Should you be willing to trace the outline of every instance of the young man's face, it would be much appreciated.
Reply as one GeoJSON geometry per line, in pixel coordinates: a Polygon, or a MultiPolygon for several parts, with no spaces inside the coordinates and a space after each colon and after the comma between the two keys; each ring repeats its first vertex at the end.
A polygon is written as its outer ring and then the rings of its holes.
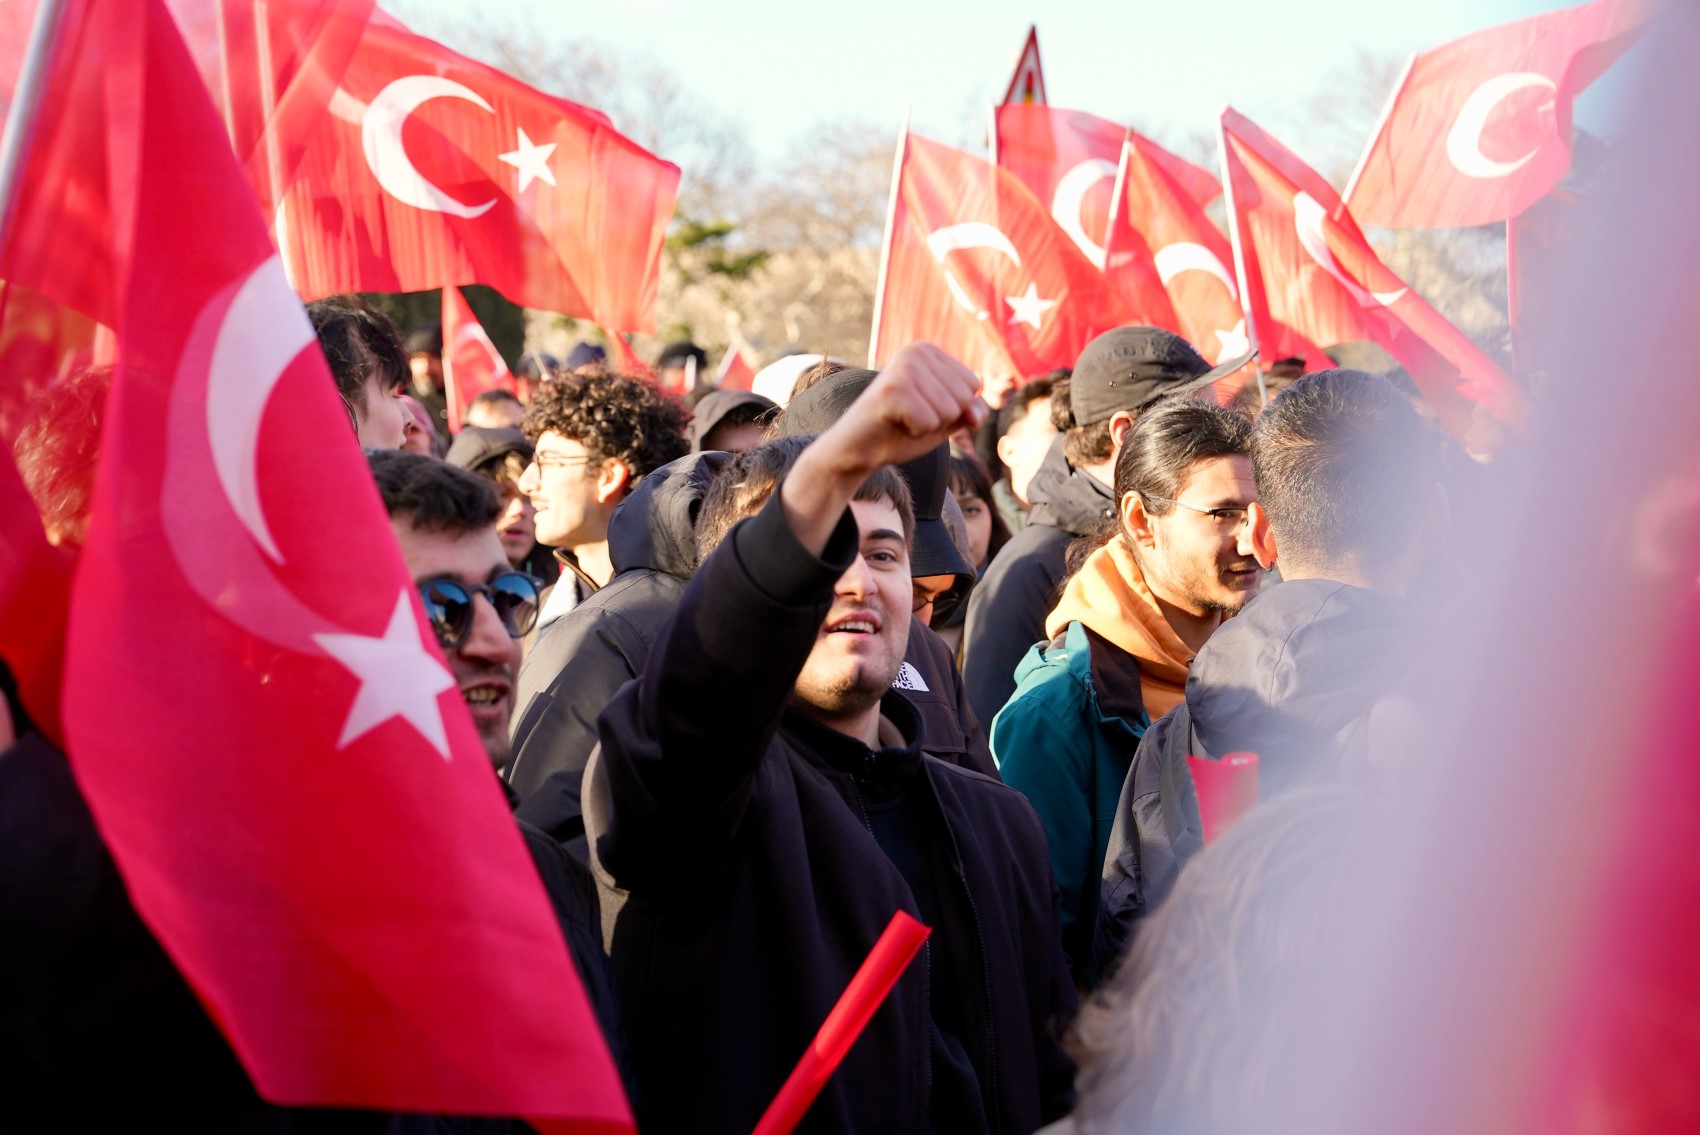
{"type": "Polygon", "coordinates": [[[606,539],[608,518],[614,504],[600,502],[598,485],[602,470],[601,463],[593,463],[584,444],[554,431],[545,431],[537,441],[534,458],[520,479],[519,488],[529,497],[535,512],[533,521],[537,541],[549,547],[570,549],[606,539]]]}
{"type": "Polygon", "coordinates": [[[1178,503],[1166,514],[1149,518],[1149,541],[1140,541],[1139,558],[1147,582],[1161,599],[1196,616],[1213,610],[1236,612],[1256,595],[1261,571],[1251,552],[1251,525],[1244,523],[1246,507],[1257,499],[1249,458],[1242,456],[1208,458],[1195,464],[1174,498],[1178,503]],[[1194,510],[1238,509],[1233,518],[1217,518],[1194,510]]]}
{"type": "MultiPolygon", "coordinates": [[[[509,636],[493,604],[483,595],[473,594],[473,622],[461,644],[444,653],[493,766],[499,769],[507,763],[510,753],[508,728],[513,702],[514,681],[521,659],[521,641],[509,636]]],[[[407,518],[391,518],[409,573],[417,585],[448,578],[469,588],[483,584],[511,569],[494,526],[464,533],[426,532],[415,529],[407,518]]]]}
{"type": "Polygon", "coordinates": [[[498,488],[504,505],[495,525],[509,563],[517,568],[526,560],[535,542],[534,510],[529,498],[510,482],[498,482],[498,488]]]}
{"type": "Polygon", "coordinates": [[[1024,416],[1012,424],[1007,434],[997,442],[998,455],[1009,471],[1011,489],[1022,502],[1027,502],[1026,489],[1043,462],[1057,433],[1051,422],[1049,398],[1040,398],[1030,403],[1024,416]]]}
{"type": "Polygon", "coordinates": [[[860,556],[837,581],[832,606],[819,631],[817,641],[796,682],[794,697],[811,716],[842,718],[859,714],[878,702],[890,688],[902,664],[907,645],[913,593],[908,551],[900,513],[888,500],[852,501],[852,508],[860,533],[860,556]]]}

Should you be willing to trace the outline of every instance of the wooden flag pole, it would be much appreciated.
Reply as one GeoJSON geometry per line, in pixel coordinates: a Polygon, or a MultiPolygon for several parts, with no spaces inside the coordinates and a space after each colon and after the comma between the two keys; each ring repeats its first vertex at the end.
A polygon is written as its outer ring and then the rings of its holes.
{"type": "Polygon", "coordinates": [[[879,365],[877,356],[885,290],[894,237],[894,224],[903,165],[906,152],[910,117],[909,109],[906,105],[895,154],[884,236],[877,278],[869,346],[868,365],[872,369],[879,365]]]}
{"type": "MultiPolygon", "coordinates": [[[[1247,268],[1240,228],[1240,219],[1233,193],[1225,116],[1230,107],[1225,109],[1219,121],[1219,151],[1221,170],[1221,182],[1225,199],[1228,227],[1239,288],[1239,296],[1248,344],[1255,358],[1260,350],[1256,323],[1252,314],[1247,268]]],[[[1255,360],[1252,364],[1257,378],[1261,407],[1268,404],[1267,384],[1261,363],[1255,360]]]]}

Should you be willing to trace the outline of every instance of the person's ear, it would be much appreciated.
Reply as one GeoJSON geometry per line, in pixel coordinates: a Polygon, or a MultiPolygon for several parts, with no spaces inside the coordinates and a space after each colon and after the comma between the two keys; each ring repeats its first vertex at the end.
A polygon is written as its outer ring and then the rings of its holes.
{"type": "Polygon", "coordinates": [[[1141,495],[1137,492],[1128,492],[1122,497],[1119,508],[1122,529],[1131,544],[1148,548],[1155,548],[1155,538],[1151,528],[1151,517],[1147,512],[1141,495]]]}
{"type": "Polygon", "coordinates": [[[1109,421],[1110,429],[1110,434],[1115,452],[1119,454],[1121,448],[1137,417],[1137,413],[1133,411],[1122,410],[1113,414],[1109,421]]]}
{"type": "Polygon", "coordinates": [[[616,458],[610,458],[603,460],[597,482],[596,499],[599,504],[617,503],[629,489],[632,481],[631,470],[623,460],[616,458]]]}
{"type": "Polygon", "coordinates": [[[1278,553],[1275,535],[1272,529],[1269,516],[1259,503],[1253,501],[1248,508],[1249,540],[1252,554],[1262,568],[1269,570],[1277,565],[1278,553]]]}
{"type": "Polygon", "coordinates": [[[1006,469],[1010,467],[1014,458],[1016,444],[1015,439],[1005,435],[997,439],[995,449],[997,457],[1006,469]]]}

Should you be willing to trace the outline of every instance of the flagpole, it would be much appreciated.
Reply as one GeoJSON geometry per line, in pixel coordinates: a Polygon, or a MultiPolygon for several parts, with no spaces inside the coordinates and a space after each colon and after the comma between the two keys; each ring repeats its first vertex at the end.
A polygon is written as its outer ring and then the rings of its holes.
{"type": "Polygon", "coordinates": [[[33,133],[38,109],[63,16],[64,0],[40,0],[33,20],[24,58],[4,126],[4,138],[0,142],[0,252],[7,248],[16,202],[16,186],[33,133]]]}
{"type": "Polygon", "coordinates": [[[1345,209],[1366,166],[1368,159],[1388,121],[1399,97],[1407,85],[1419,53],[1413,52],[1408,59],[1373,129],[1369,140],[1348,182],[1341,199],[1341,209],[1345,209]]]}
{"type": "Polygon", "coordinates": [[[1130,128],[1126,128],[1112,190],[1112,197],[1106,223],[1106,227],[1100,247],[1104,249],[1104,263],[1100,269],[1107,274],[1110,268],[1111,240],[1117,229],[1117,222],[1125,208],[1124,194],[1127,174],[1129,167],[1133,133],[1130,128]]]}
{"type": "Polygon", "coordinates": [[[909,108],[906,106],[894,159],[884,238],[877,278],[869,348],[869,368],[878,366],[877,352],[887,276],[894,239],[894,224],[903,163],[906,152],[909,127],[909,108]]]}
{"type": "Polygon", "coordinates": [[[1226,107],[1219,119],[1219,152],[1221,172],[1221,182],[1225,199],[1229,233],[1239,288],[1239,297],[1249,346],[1254,354],[1253,366],[1257,379],[1261,405],[1268,406],[1267,385],[1261,364],[1256,360],[1259,351],[1258,330],[1251,311],[1247,269],[1240,229],[1240,219],[1233,193],[1233,183],[1229,166],[1226,116],[1232,108],[1226,107]]]}
{"type": "MultiPolygon", "coordinates": [[[[267,218],[268,228],[272,233],[286,277],[292,288],[296,286],[296,274],[293,268],[285,224],[278,223],[285,208],[280,168],[281,154],[275,122],[276,104],[275,77],[264,0],[255,0],[253,17],[261,74],[259,78],[264,120],[263,126],[267,171],[273,215],[267,218]]],[[[228,84],[229,55],[226,51],[225,71],[228,84]]],[[[246,164],[247,156],[238,154],[238,158],[246,164]]]]}

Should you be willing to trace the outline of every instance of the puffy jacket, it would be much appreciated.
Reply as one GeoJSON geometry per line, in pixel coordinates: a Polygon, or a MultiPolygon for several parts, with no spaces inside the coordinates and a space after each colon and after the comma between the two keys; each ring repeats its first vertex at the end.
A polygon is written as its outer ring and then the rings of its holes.
{"type": "Polygon", "coordinates": [[[521,800],[516,814],[571,847],[583,858],[580,788],[584,767],[597,741],[596,719],[620,687],[641,671],[658,634],[696,568],[695,517],[709,484],[731,455],[712,451],[683,457],[645,476],[614,512],[609,524],[609,550],[615,577],[550,626],[529,650],[519,673],[516,712],[512,726],[513,754],[503,775],[521,800]]]}
{"type": "Polygon", "coordinates": [[[967,1007],[955,1028],[979,1089],[977,1107],[955,1114],[951,1129],[1027,1132],[1067,1111],[1072,1078],[1053,1031],[1073,1012],[1074,994],[1061,954],[1043,831],[1026,800],[1000,783],[923,754],[918,715],[899,690],[888,692],[880,708],[900,738],[875,751],[810,722],[787,704],[840,576],[856,555],[857,534],[848,511],[819,558],[796,542],[776,498],[731,533],[694,578],[642,676],[621,691],[600,720],[602,741],[585,781],[586,818],[630,1050],[644,1132],[748,1132],[896,911],[921,912],[915,892],[875,838],[863,798],[866,781],[906,776],[925,805],[924,856],[937,881],[940,915],[929,940],[814,1104],[804,1124],[807,1131],[925,1132],[933,1123],[935,997],[967,1007]]]}
{"type": "Polygon", "coordinates": [[[1102,971],[1109,972],[1125,951],[1136,923],[1169,893],[1181,866],[1203,846],[1195,788],[1185,755],[1217,760],[1233,751],[1258,754],[1258,792],[1262,799],[1362,764],[1367,756],[1370,718],[1377,703],[1397,689],[1410,667],[1422,608],[1411,600],[1326,579],[1286,580],[1263,592],[1213,634],[1197,656],[1187,680],[1186,701],[1161,718],[1146,732],[1124,783],[1102,875],[1102,903],[1095,952],[1102,971]]]}
{"type": "Polygon", "coordinates": [[[1044,623],[1064,574],[1065,551],[1071,542],[1114,518],[1114,498],[1109,488],[1090,475],[1070,467],[1063,453],[1063,437],[1057,438],[1027,491],[1032,505],[1027,526],[1015,535],[992,561],[970,597],[963,646],[963,676],[974,713],[980,721],[990,721],[1007,701],[1015,687],[1015,668],[1034,644],[1045,640],[1044,623]]]}
{"type": "MultiPolygon", "coordinates": [[[[1096,984],[1093,945],[1099,901],[1100,875],[1127,770],[1150,722],[1142,707],[1134,717],[1108,713],[1101,707],[1089,632],[1078,622],[1071,622],[1057,640],[1031,649],[1016,671],[1016,692],[992,724],[991,743],[1003,780],[1029,798],[1045,827],[1053,873],[1060,891],[1063,944],[1076,983],[1089,988],[1096,984]]],[[[1121,696],[1138,701],[1137,682],[1121,696]]]]}

